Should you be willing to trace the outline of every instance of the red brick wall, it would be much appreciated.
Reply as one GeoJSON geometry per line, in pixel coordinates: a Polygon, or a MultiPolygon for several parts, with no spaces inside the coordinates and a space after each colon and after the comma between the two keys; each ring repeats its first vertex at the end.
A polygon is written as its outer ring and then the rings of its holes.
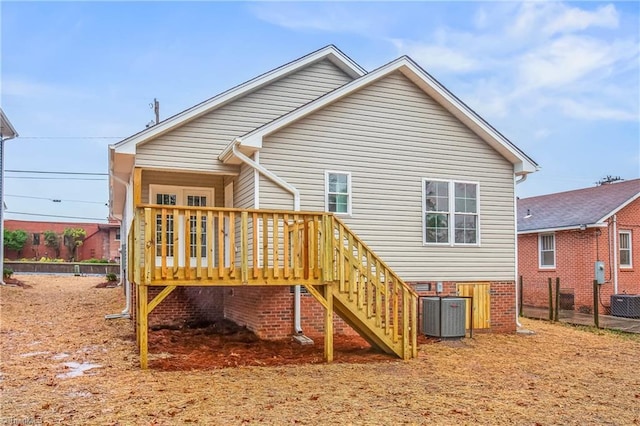
{"type": "Polygon", "coordinates": [[[86,232],[87,236],[77,251],[77,261],[93,258],[103,259],[101,258],[114,259],[110,254],[112,245],[110,242],[109,229],[102,225],[95,223],[40,222],[32,221],[5,220],[5,229],[14,231],[19,229],[27,232],[28,236],[25,246],[22,251],[18,253],[12,250],[5,249],[5,258],[9,260],[15,260],[23,258],[38,260],[42,257],[56,258],[55,250],[45,245],[44,234],[45,231],[53,231],[60,235],[60,258],[67,260],[71,257],[69,252],[63,243],[62,234],[66,228],[83,228],[86,232]],[[33,245],[33,233],[40,234],[40,245],[33,245]]]}
{"type": "MultiPolygon", "coordinates": [[[[224,287],[178,287],[161,302],[148,316],[149,327],[160,327],[164,326],[181,327],[188,324],[206,321],[214,321],[224,318],[223,311],[224,287]]],[[[131,292],[132,297],[131,314],[133,320],[136,316],[136,293],[135,286],[131,285],[131,292]]],[[[165,287],[150,287],[148,297],[149,303],[165,287]]]]}
{"type": "MultiPolygon", "coordinates": [[[[561,231],[555,233],[556,245],[556,265],[554,269],[539,268],[538,251],[538,234],[523,234],[518,236],[518,271],[523,278],[524,292],[524,305],[548,306],[548,279],[551,278],[555,289],[555,280],[559,276],[561,292],[574,293],[575,310],[590,310],[593,305],[594,264],[596,260],[604,261],[606,283],[600,286],[601,301],[604,306],[608,306],[613,289],[614,270],[613,251],[619,248],[612,245],[613,223],[611,219],[606,227],[596,229],[561,231]]],[[[618,268],[618,293],[640,294],[640,198],[617,213],[617,230],[632,230],[632,269],[618,268]]]]}
{"type": "MultiPolygon", "coordinates": [[[[516,331],[516,317],[515,284],[512,280],[505,282],[490,282],[490,331],[500,333],[512,333],[516,331]]],[[[443,291],[440,293],[436,293],[436,282],[413,282],[409,284],[415,288],[421,284],[431,284],[431,291],[422,291],[418,288],[417,292],[420,297],[437,296],[457,296],[457,282],[443,282],[443,291]]],[[[419,304],[418,311],[418,320],[421,327],[422,324],[422,316],[421,307],[419,304]]],[[[465,284],[461,281],[460,284],[465,284]]]]}
{"type": "MultiPolygon", "coordinates": [[[[289,286],[280,286],[276,287],[235,287],[225,288],[225,317],[255,332],[260,338],[269,339],[279,339],[291,336],[294,332],[294,296],[289,286]]],[[[301,326],[305,335],[312,338],[317,338],[323,336],[324,326],[324,309],[311,294],[301,294],[301,326]]],[[[339,334],[355,335],[356,333],[336,315],[334,319],[334,333],[339,334]]]]}

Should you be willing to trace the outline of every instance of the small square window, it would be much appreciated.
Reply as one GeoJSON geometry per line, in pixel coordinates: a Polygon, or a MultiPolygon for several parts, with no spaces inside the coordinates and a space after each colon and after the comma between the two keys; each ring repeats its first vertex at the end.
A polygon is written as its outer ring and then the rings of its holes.
{"type": "Polygon", "coordinates": [[[325,174],[325,199],[326,211],[331,212],[345,214],[351,214],[351,177],[350,173],[344,172],[335,172],[327,171],[325,174]]]}
{"type": "Polygon", "coordinates": [[[32,245],[35,246],[39,246],[40,244],[40,234],[38,233],[34,233],[33,236],[32,245]]]}

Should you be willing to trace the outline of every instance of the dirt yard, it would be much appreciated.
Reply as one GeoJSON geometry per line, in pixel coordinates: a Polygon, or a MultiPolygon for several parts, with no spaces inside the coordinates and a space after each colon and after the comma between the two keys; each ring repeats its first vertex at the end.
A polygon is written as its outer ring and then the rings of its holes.
{"type": "Polygon", "coordinates": [[[133,328],[129,320],[105,320],[103,315],[120,312],[124,305],[123,288],[96,288],[102,278],[50,276],[16,276],[25,287],[0,287],[1,309],[0,424],[87,425],[227,425],[242,424],[373,425],[410,424],[627,425],[640,424],[640,335],[631,336],[524,320],[524,327],[536,333],[532,335],[504,335],[476,334],[472,340],[434,342],[423,339],[418,358],[406,363],[372,351],[361,340],[337,339],[336,363],[322,364],[322,342],[310,349],[286,342],[272,343],[256,342],[250,333],[216,325],[183,331],[163,330],[150,332],[151,370],[139,371],[133,328]]]}

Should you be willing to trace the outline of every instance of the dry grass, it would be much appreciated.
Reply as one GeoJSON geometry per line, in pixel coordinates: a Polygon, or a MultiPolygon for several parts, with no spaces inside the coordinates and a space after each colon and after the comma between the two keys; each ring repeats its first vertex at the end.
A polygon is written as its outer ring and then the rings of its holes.
{"type": "Polygon", "coordinates": [[[120,312],[124,303],[122,288],[95,288],[101,278],[18,276],[32,288],[8,287],[0,288],[2,356],[0,388],[2,401],[0,424],[62,424],[66,425],[299,424],[514,424],[523,425],[576,424],[640,424],[640,377],[637,372],[640,357],[640,338],[526,320],[522,323],[537,334],[529,336],[480,334],[459,342],[443,342],[422,346],[418,359],[408,362],[384,360],[363,364],[312,364],[271,367],[243,367],[212,370],[175,371],[139,370],[131,323],[126,320],[104,320],[104,314],[120,312]],[[100,364],[79,377],[65,378],[57,376],[69,371],[62,363],[71,362],[100,364]]]}

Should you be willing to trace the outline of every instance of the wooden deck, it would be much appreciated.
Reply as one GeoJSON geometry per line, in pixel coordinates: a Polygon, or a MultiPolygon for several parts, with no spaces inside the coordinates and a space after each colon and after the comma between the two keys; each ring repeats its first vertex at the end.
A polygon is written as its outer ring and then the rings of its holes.
{"type": "Polygon", "coordinates": [[[147,338],[148,314],[178,286],[257,286],[304,285],[325,309],[325,359],[330,362],[333,357],[333,315],[334,311],[373,345],[406,359],[417,356],[417,295],[362,241],[331,213],[254,210],[175,206],[139,205],[129,237],[129,280],[136,284],[137,306],[136,317],[142,368],[147,366],[147,338]],[[148,289],[151,285],[165,287],[153,300],[148,301],[148,289]]]}

